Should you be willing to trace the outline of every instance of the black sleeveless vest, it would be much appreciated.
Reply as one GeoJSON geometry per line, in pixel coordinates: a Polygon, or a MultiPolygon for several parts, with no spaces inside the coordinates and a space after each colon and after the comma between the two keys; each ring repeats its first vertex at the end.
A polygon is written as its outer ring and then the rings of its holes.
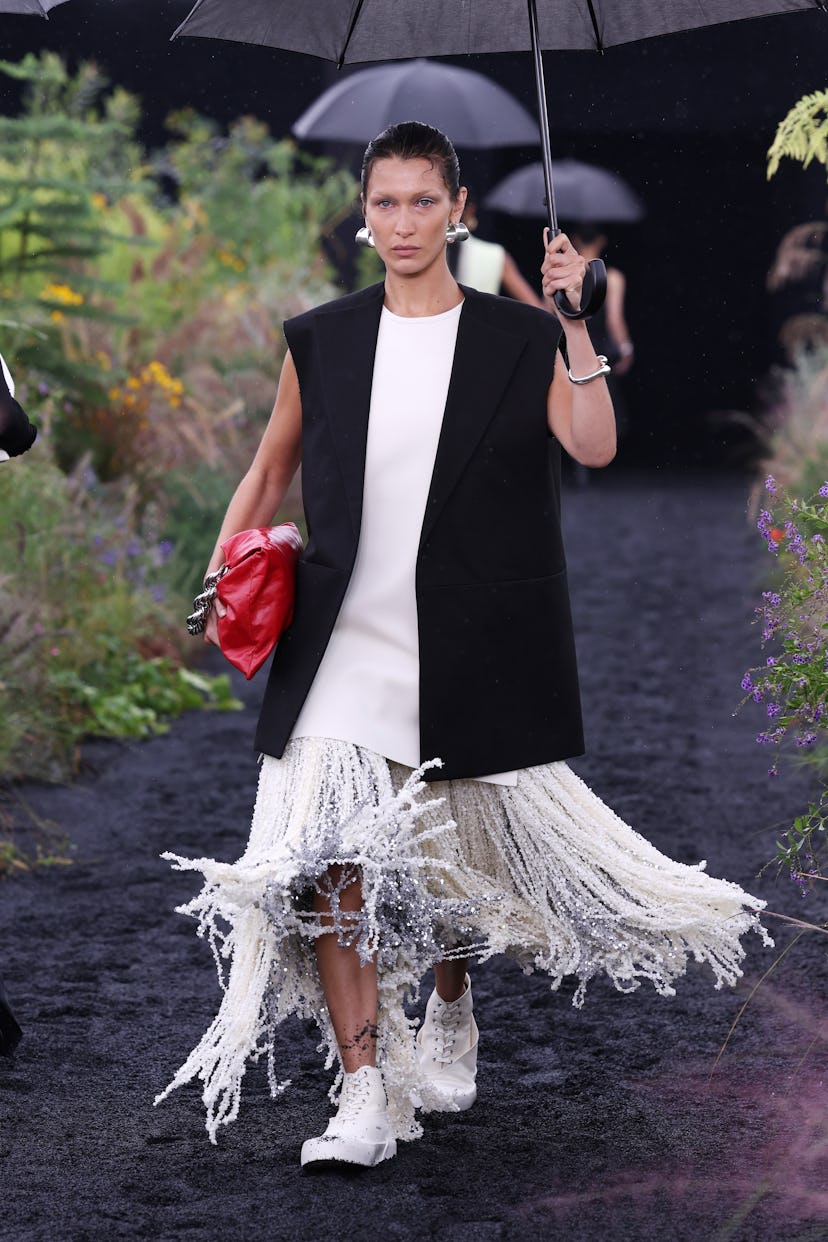
{"type": "MultiPolygon", "coordinates": [[[[464,288],[453,369],[421,536],[416,573],[420,658],[420,761],[440,757],[444,766],[427,774],[429,779],[457,779],[537,765],[582,753],[583,740],[577,675],[560,519],[560,447],[548,433],[546,407],[560,330],[553,317],[523,304],[464,288]]],[[[298,374],[302,401],[302,485],[309,540],[297,569],[296,609],[292,625],[277,646],[254,741],[259,751],[281,757],[326,648],[354,566],[359,537],[372,373],[384,288],[378,285],[317,308],[286,322],[285,333],[298,374]]],[[[400,376],[400,384],[417,384],[416,357],[408,374],[400,376]]]]}

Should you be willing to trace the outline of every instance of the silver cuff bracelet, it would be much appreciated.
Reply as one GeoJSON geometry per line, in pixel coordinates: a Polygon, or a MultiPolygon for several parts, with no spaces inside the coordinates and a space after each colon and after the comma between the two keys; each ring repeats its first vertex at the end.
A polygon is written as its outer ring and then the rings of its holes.
{"type": "Polygon", "coordinates": [[[600,365],[597,370],[583,377],[574,377],[570,368],[567,372],[569,379],[574,385],[583,385],[591,382],[610,373],[612,369],[608,362],[607,357],[603,355],[597,355],[597,359],[600,365]]]}

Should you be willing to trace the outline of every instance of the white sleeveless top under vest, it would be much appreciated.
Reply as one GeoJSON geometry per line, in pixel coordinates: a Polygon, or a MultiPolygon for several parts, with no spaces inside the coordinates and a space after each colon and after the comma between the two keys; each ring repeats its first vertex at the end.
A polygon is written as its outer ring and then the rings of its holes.
{"type": "MultiPolygon", "coordinates": [[[[434,316],[400,317],[383,307],[376,348],[368,426],[360,539],[353,572],[322,662],[291,734],[293,738],[311,736],[331,738],[359,745],[414,769],[420,762],[419,711],[419,653],[415,579],[416,559],[451,375],[461,305],[434,316]]],[[[515,784],[515,772],[478,778],[504,784],[515,784]]]]}

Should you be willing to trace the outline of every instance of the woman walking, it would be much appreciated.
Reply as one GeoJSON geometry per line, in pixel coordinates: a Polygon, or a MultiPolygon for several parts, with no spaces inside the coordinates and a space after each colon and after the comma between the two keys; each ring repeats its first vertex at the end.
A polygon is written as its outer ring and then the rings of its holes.
{"type": "MultiPolygon", "coordinates": [[[[273,413],[256,456],[228,507],[209,571],[222,564],[221,545],[233,532],[270,523],[300,462],[309,541],[298,567],[295,619],[277,648],[255,739],[263,758],[249,845],[236,864],[168,857],[204,875],[204,888],[183,910],[197,917],[214,947],[225,990],[218,1016],[164,1093],[200,1076],[210,1137],[237,1115],[247,1060],[266,1054],[273,1094],[282,1089],[273,1041],[276,1024],[292,1014],[316,1019],[337,1074],[338,1108],[324,1134],[303,1143],[301,1164],[376,1165],[423,1131],[415,1111],[458,1111],[475,1103],[477,1038],[468,961],[503,952],[550,976],[553,988],[574,974],[579,1005],[589,979],[603,971],[624,991],[647,979],[666,995],[690,956],[710,964],[718,986],[739,976],[740,936],[758,925],[759,903],[734,885],[666,858],[624,824],[571,772],[564,760],[582,751],[580,707],[559,515],[560,450],[587,466],[602,467],[614,456],[614,417],[600,362],[583,321],[564,321],[569,370],[558,352],[560,324],[544,311],[458,286],[445,260],[466,200],[453,147],[444,134],[409,122],[384,131],[366,150],[362,176],[363,233],[387,268],[384,283],[310,311],[284,325],[289,348],[273,413]],[[431,963],[436,981],[420,1031],[404,1008],[431,963]]],[[[546,245],[541,277],[548,304],[560,289],[577,308],[586,265],[563,234],[546,245]]]]}

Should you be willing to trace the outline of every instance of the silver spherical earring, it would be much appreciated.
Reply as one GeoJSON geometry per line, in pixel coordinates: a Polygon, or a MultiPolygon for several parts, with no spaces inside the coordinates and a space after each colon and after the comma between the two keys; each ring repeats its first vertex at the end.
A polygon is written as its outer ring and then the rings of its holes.
{"type": "Polygon", "coordinates": [[[364,225],[357,230],[355,236],[355,240],[358,245],[375,248],[375,243],[370,228],[366,225],[364,225]]]}
{"type": "Polygon", "coordinates": [[[447,226],[446,235],[446,240],[448,244],[453,244],[467,240],[470,235],[469,230],[465,224],[461,221],[456,224],[451,223],[447,226]]]}

